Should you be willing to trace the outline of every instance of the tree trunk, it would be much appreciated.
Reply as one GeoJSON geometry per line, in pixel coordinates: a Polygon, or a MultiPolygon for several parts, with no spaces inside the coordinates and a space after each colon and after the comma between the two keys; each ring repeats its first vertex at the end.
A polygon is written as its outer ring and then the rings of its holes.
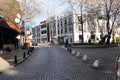
{"type": "Polygon", "coordinates": [[[111,34],[108,34],[107,43],[108,44],[110,44],[111,34]]]}
{"type": "Polygon", "coordinates": [[[106,25],[108,34],[107,39],[107,44],[110,44],[111,33],[110,30],[109,20],[110,20],[109,12],[108,11],[106,18],[107,16],[107,24],[106,25]]]}

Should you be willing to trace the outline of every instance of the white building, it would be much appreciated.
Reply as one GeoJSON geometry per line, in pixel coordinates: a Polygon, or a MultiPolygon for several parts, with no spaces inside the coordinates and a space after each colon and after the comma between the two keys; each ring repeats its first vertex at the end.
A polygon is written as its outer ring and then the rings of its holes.
{"type": "MultiPolygon", "coordinates": [[[[60,44],[64,44],[67,39],[69,40],[69,43],[81,43],[82,39],[82,28],[80,22],[78,20],[80,16],[80,12],[75,13],[72,11],[67,11],[62,14],[59,15],[61,16],[54,17],[50,17],[50,18],[46,20],[41,22],[40,25],[34,28],[35,32],[33,36],[34,36],[33,39],[39,43],[42,43],[46,41],[48,42],[52,42],[58,44],[58,43],[60,44]]],[[[106,26],[106,21],[105,19],[101,19],[97,20],[99,21],[98,23],[96,18],[94,21],[95,23],[94,25],[90,25],[86,19],[88,18],[87,15],[88,14],[90,13],[83,12],[82,14],[83,20],[83,41],[84,43],[88,43],[88,42],[90,38],[93,43],[98,43],[96,42],[100,41],[102,35],[103,37],[106,33],[107,35],[107,30],[105,26],[106,26]]]]}
{"type": "Polygon", "coordinates": [[[36,42],[37,42],[37,37],[38,39],[37,33],[38,35],[37,28],[39,28],[39,26],[34,27],[36,28],[32,28],[33,37],[33,41],[36,42]]]}
{"type": "Polygon", "coordinates": [[[39,25],[34,28],[33,29],[33,40],[38,43],[43,43],[47,41],[48,41],[47,28],[46,21],[44,21],[39,24],[41,25],[39,25]]]}
{"type": "Polygon", "coordinates": [[[41,35],[39,35],[39,36],[41,40],[39,41],[43,43],[48,41],[47,28],[46,21],[42,21],[44,22],[41,22],[40,27],[41,25],[40,29],[41,35]]]}
{"type": "Polygon", "coordinates": [[[47,24],[47,32],[48,38],[48,42],[52,42],[57,44],[58,43],[58,39],[57,36],[58,38],[57,25],[57,17],[52,16],[51,18],[50,16],[50,18],[46,20],[47,24]]]}
{"type": "MultiPolygon", "coordinates": [[[[68,11],[66,12],[61,16],[59,17],[57,22],[58,26],[57,24],[58,32],[58,41],[61,42],[65,42],[67,38],[69,41],[69,42],[76,43],[81,43],[82,37],[82,30],[80,22],[78,21],[78,17],[80,17],[80,13],[75,13],[72,11],[68,11]]],[[[90,36],[90,32],[88,30],[88,26],[87,21],[83,21],[83,36],[84,40],[83,38],[84,41],[82,42],[87,43],[90,36]]],[[[86,13],[83,13],[83,18],[86,18],[86,13]]]]}

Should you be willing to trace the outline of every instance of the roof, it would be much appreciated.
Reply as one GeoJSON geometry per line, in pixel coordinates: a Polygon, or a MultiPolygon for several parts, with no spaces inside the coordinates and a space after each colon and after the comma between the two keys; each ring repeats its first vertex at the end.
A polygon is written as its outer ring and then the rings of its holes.
{"type": "Polygon", "coordinates": [[[9,29],[9,28],[5,20],[1,18],[0,19],[0,27],[3,27],[9,29]]]}
{"type": "Polygon", "coordinates": [[[0,26],[7,29],[11,29],[17,31],[15,32],[21,33],[21,31],[19,27],[17,25],[10,21],[8,21],[2,18],[0,18],[0,26]]]}
{"type": "Polygon", "coordinates": [[[11,29],[13,29],[18,32],[21,33],[21,31],[19,27],[17,25],[10,21],[6,21],[6,22],[11,29]]]}

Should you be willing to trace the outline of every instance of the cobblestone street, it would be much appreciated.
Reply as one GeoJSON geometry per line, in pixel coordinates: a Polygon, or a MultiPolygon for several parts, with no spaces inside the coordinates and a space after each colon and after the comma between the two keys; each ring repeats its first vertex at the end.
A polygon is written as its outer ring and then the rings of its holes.
{"type": "Polygon", "coordinates": [[[11,69],[6,71],[1,74],[0,75],[0,80],[115,80],[115,66],[116,58],[119,53],[119,47],[105,48],[88,49],[84,49],[74,48],[75,51],[79,51],[81,53],[81,57],[79,58],[69,53],[65,50],[59,47],[49,46],[44,46],[39,47],[36,47],[33,54],[24,62],[21,64],[11,69]],[[92,64],[94,60],[99,59],[101,64],[101,68],[100,69],[96,69],[92,67],[92,64]],[[85,62],[82,60],[82,56],[87,53],[89,61],[85,62]]]}

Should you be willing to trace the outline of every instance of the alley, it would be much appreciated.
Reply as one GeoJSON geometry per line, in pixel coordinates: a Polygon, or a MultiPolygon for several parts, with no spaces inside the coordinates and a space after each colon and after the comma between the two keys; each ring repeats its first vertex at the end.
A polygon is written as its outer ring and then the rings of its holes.
{"type": "MultiPolygon", "coordinates": [[[[41,47],[36,47],[34,53],[24,62],[16,67],[4,72],[5,73],[0,74],[0,80],[114,80],[115,75],[114,68],[115,65],[111,63],[110,67],[111,65],[112,71],[111,69],[107,70],[103,63],[103,68],[99,69],[96,69],[92,68],[92,61],[85,62],[80,58],[78,58],[72,55],[60,47],[56,46],[39,46],[41,47]]],[[[94,58],[96,56],[91,54],[93,53],[97,55],[98,55],[98,53],[106,52],[107,54],[107,51],[112,53],[109,54],[115,53],[114,56],[110,55],[112,56],[111,61],[115,61],[115,57],[119,51],[119,48],[115,48],[111,49],[112,48],[106,48],[104,52],[104,48],[100,49],[90,49],[86,50],[87,54],[89,54],[90,53],[94,58]],[[89,53],[87,52],[89,51],[89,53]]],[[[81,51],[84,53],[85,53],[85,50],[81,51]]],[[[101,57],[103,57],[99,55],[99,59],[101,57]]],[[[109,67],[109,65],[106,66],[109,67]]],[[[78,50],[80,49],[75,49],[78,50]]],[[[108,62],[109,64],[109,61],[107,61],[108,62]]]]}

